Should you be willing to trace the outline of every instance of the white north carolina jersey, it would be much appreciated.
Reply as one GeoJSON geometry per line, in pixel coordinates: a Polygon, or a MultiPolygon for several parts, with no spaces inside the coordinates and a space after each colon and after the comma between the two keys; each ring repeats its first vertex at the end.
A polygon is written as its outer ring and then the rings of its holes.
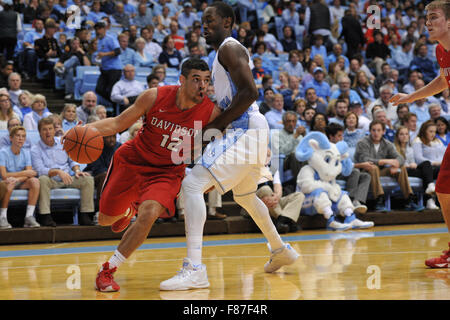
{"type": "MultiPolygon", "coordinates": [[[[248,56],[250,71],[254,68],[253,62],[246,48],[240,44],[237,40],[231,37],[228,37],[223,41],[218,50],[215,56],[212,66],[212,80],[214,87],[215,91],[215,95],[218,105],[222,110],[226,109],[230,105],[233,98],[237,93],[237,89],[232,80],[229,73],[227,72],[221,64],[218,59],[218,53],[223,45],[228,42],[231,41],[235,42],[241,46],[246,52],[248,56]]],[[[232,123],[232,128],[237,128],[248,129],[244,123],[249,121],[241,121],[247,119],[254,113],[259,113],[259,108],[255,101],[251,104],[249,108],[243,115],[243,116],[232,123]]]]}

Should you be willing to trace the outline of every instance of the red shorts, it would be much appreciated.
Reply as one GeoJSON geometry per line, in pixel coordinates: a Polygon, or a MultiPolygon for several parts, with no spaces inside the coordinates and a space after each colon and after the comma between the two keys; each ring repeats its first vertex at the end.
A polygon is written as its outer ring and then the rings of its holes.
{"type": "Polygon", "coordinates": [[[100,212],[108,216],[115,216],[123,214],[130,206],[132,202],[136,203],[137,207],[146,200],[155,200],[167,209],[168,215],[161,215],[164,217],[170,217],[174,215],[175,211],[175,200],[180,190],[185,171],[184,167],[158,167],[143,163],[139,164],[135,150],[131,150],[130,146],[125,144],[116,151],[112,160],[103,186],[99,204],[100,208],[100,212]]]}
{"type": "Polygon", "coordinates": [[[438,176],[436,183],[435,190],[438,193],[450,194],[450,144],[449,144],[444,155],[440,168],[438,176]]]}

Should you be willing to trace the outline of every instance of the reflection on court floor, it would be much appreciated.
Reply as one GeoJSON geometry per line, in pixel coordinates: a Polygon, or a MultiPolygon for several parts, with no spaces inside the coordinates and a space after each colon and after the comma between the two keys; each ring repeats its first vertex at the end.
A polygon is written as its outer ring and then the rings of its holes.
{"type": "Polygon", "coordinates": [[[181,266],[182,259],[186,253],[186,246],[184,237],[170,238],[151,238],[116,272],[115,277],[122,290],[116,293],[100,293],[94,290],[95,276],[100,265],[108,260],[119,241],[86,242],[8,246],[0,247],[0,299],[14,300],[19,299],[69,299],[103,299],[226,300],[232,299],[245,300],[353,299],[450,299],[450,269],[437,270],[425,268],[424,259],[437,256],[446,248],[450,238],[444,224],[377,227],[370,230],[337,233],[322,231],[304,231],[283,236],[302,256],[297,262],[273,274],[265,274],[262,267],[269,257],[265,239],[259,234],[219,235],[205,237],[203,258],[208,270],[210,288],[190,291],[172,292],[159,291],[159,283],[172,276],[181,266]]]}

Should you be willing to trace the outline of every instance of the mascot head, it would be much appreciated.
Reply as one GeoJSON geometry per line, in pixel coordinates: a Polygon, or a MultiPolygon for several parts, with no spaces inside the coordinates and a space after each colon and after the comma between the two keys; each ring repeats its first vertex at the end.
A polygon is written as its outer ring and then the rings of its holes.
{"type": "Polygon", "coordinates": [[[320,180],[329,182],[334,180],[341,173],[345,176],[350,175],[353,165],[347,154],[348,146],[344,141],[339,142],[336,144],[330,143],[325,134],[316,131],[312,131],[302,139],[297,147],[295,155],[298,161],[308,161],[308,164],[318,173],[320,180]]]}

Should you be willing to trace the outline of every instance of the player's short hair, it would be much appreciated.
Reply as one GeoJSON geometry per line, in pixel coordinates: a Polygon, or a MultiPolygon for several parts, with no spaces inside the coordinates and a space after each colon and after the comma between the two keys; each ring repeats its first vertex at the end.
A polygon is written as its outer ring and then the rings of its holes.
{"type": "Polygon", "coordinates": [[[14,127],[10,129],[9,134],[11,138],[15,136],[18,131],[23,130],[26,134],[26,130],[25,127],[24,127],[20,125],[18,126],[14,126],[14,127]]]}
{"type": "Polygon", "coordinates": [[[234,24],[236,19],[233,8],[229,5],[225,3],[220,1],[216,1],[210,5],[210,7],[214,7],[216,10],[217,15],[218,15],[222,18],[231,18],[231,28],[232,28],[234,24]]]}
{"type": "Polygon", "coordinates": [[[196,69],[196,70],[205,71],[209,71],[209,67],[207,63],[203,60],[198,58],[190,58],[184,62],[181,68],[181,74],[185,77],[187,78],[191,70],[196,69]]]}
{"type": "Polygon", "coordinates": [[[450,19],[450,1],[446,0],[435,0],[427,5],[425,8],[426,11],[438,9],[442,9],[445,15],[446,20],[450,19]]]}

